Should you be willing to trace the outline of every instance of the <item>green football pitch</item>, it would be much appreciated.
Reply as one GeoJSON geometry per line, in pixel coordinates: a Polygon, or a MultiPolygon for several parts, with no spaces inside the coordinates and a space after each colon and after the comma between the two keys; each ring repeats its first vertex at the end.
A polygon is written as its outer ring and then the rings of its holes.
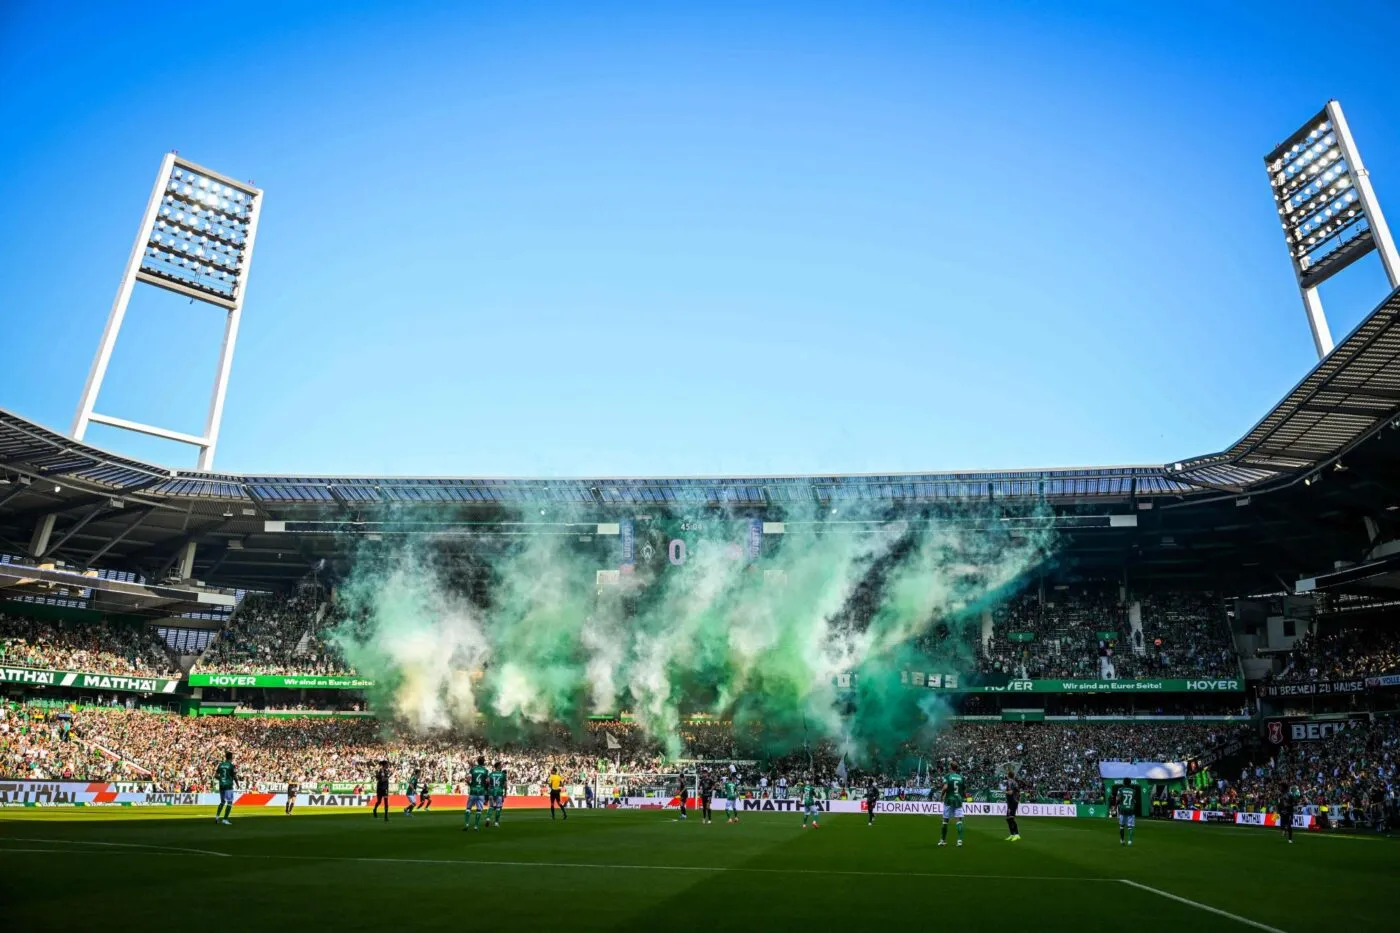
{"type": "Polygon", "coordinates": [[[581,811],[560,822],[539,811],[507,812],[501,827],[464,834],[460,812],[394,817],[386,826],[363,811],[236,813],[232,826],[214,825],[208,808],[118,809],[0,809],[0,918],[14,931],[268,928],[389,933],[400,930],[667,930],[991,930],[1269,930],[1396,929],[1400,906],[1400,845],[1374,836],[1299,833],[1292,846],[1271,830],[1140,821],[1133,848],[1122,848],[1110,820],[1022,819],[1022,842],[1007,842],[1004,821],[988,817],[968,820],[965,846],[937,848],[939,820],[923,816],[885,815],[869,828],[861,815],[829,815],[817,830],[804,830],[797,815],[752,814],[738,824],[678,822],[670,811],[581,811]]]}

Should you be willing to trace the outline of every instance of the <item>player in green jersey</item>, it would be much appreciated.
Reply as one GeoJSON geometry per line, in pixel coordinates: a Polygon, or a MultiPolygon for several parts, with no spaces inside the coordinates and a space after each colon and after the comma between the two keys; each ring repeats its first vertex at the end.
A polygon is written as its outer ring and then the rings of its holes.
{"type": "Polygon", "coordinates": [[[413,811],[417,808],[418,802],[419,790],[421,783],[421,772],[416,768],[412,773],[405,790],[406,796],[408,803],[403,812],[407,815],[411,815],[413,811]]]}
{"type": "Polygon", "coordinates": [[[1121,783],[1113,789],[1111,804],[1117,809],[1120,834],[1120,845],[1132,846],[1136,819],[1140,798],[1139,788],[1128,778],[1123,778],[1121,783]]]}
{"type": "MultiPolygon", "coordinates": [[[[499,827],[506,792],[507,774],[498,760],[489,775],[491,799],[491,810],[494,815],[494,825],[499,827]]],[[[492,815],[488,814],[488,823],[492,815]]]]}
{"type": "Polygon", "coordinates": [[[817,801],[815,788],[809,779],[804,779],[801,789],[801,801],[804,813],[803,827],[806,828],[810,819],[812,828],[819,828],[818,822],[819,808],[817,801]]]}
{"type": "Polygon", "coordinates": [[[223,761],[216,766],[216,779],[219,789],[220,801],[216,809],[215,824],[232,825],[228,818],[231,814],[236,789],[238,785],[238,777],[232,751],[226,751],[223,761]]]}
{"type": "Polygon", "coordinates": [[[482,812],[490,786],[489,772],[485,765],[484,756],[479,756],[476,764],[471,768],[468,778],[468,800],[464,823],[464,831],[471,828],[479,832],[482,812]],[[472,825],[472,813],[475,809],[475,826],[472,825]]]}
{"type": "Polygon", "coordinates": [[[949,820],[957,820],[957,847],[963,846],[964,827],[965,780],[954,765],[950,765],[950,770],[946,775],[942,790],[943,810],[939,846],[946,846],[949,820]]]}
{"type": "Polygon", "coordinates": [[[739,822],[737,805],[738,795],[738,786],[732,774],[724,781],[722,789],[725,800],[725,809],[728,823],[733,824],[739,822]]]}

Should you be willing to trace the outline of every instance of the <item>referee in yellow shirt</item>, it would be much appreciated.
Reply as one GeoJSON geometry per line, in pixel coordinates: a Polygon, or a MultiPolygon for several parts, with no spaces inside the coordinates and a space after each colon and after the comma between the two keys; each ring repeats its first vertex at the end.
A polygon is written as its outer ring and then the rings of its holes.
{"type": "Polygon", "coordinates": [[[549,796],[551,820],[555,819],[555,808],[557,803],[560,813],[567,821],[567,814],[562,796],[562,778],[559,774],[557,766],[551,768],[551,772],[547,780],[547,785],[549,789],[549,796]]]}

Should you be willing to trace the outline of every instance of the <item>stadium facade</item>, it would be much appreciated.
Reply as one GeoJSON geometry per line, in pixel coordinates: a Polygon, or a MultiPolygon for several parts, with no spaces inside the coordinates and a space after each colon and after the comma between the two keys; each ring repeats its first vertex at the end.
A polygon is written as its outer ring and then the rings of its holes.
{"type": "Polygon", "coordinates": [[[1061,530],[1068,564],[1088,576],[1249,591],[1293,590],[1303,581],[1348,568],[1348,588],[1372,589],[1386,581],[1387,542],[1400,538],[1400,293],[1389,296],[1248,432],[1222,451],[1162,465],[884,475],[563,479],[268,476],[174,470],[111,454],[0,409],[0,549],[11,563],[59,570],[123,572],[149,585],[196,581],[217,588],[264,588],[287,584],[318,568],[344,561],[356,541],[389,533],[468,539],[527,533],[616,534],[619,521],[688,517],[766,521],[769,529],[796,517],[818,522],[877,522],[948,514],[974,505],[1043,503],[1061,530]]]}

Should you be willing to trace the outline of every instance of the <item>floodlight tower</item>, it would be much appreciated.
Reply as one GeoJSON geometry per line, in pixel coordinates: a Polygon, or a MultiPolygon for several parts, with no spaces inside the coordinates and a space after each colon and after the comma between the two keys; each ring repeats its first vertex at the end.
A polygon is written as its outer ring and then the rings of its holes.
{"type": "Polygon", "coordinates": [[[1265,157],[1267,171],[1319,359],[1327,357],[1334,345],[1316,287],[1372,250],[1378,249],[1392,290],[1400,287],[1400,258],[1338,100],[1330,100],[1323,109],[1265,157]]]}
{"type": "Polygon", "coordinates": [[[90,423],[98,423],[192,445],[199,450],[198,469],[212,468],[262,202],[262,191],[184,159],[172,152],[164,157],[85,385],[71,434],[81,441],[90,423]],[[216,307],[225,313],[225,329],[212,396],[203,435],[193,435],[94,412],[94,407],[136,283],[154,286],[216,307]]]}

